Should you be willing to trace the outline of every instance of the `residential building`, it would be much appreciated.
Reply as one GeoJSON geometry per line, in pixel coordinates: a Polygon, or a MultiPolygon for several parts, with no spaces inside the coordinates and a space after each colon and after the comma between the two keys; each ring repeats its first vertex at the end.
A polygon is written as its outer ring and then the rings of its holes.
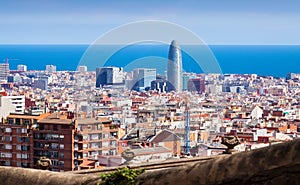
{"type": "Polygon", "coordinates": [[[0,81],[3,80],[7,80],[7,78],[9,74],[9,66],[8,59],[6,59],[6,63],[0,63],[0,81]]]}
{"type": "Polygon", "coordinates": [[[48,157],[52,162],[52,171],[69,171],[83,169],[88,169],[97,167],[98,155],[113,156],[117,155],[118,149],[119,127],[112,124],[112,121],[107,118],[101,118],[97,119],[93,118],[85,119],[87,118],[74,119],[74,114],[70,112],[59,112],[51,114],[30,115],[24,114],[12,114],[7,117],[7,120],[3,119],[0,128],[0,151],[1,155],[0,159],[1,165],[35,168],[40,157],[48,157]]]}
{"type": "Polygon", "coordinates": [[[54,65],[46,65],[46,72],[51,73],[56,72],[56,66],[54,65]]]}
{"type": "Polygon", "coordinates": [[[5,121],[3,118],[0,124],[0,165],[9,166],[30,168],[34,168],[35,163],[34,162],[34,151],[33,147],[34,147],[33,133],[37,126],[37,122],[48,114],[38,115],[30,115],[10,114],[5,121]]]}
{"type": "Polygon", "coordinates": [[[27,66],[25,65],[18,65],[17,68],[18,71],[25,72],[27,71],[27,66]]]}

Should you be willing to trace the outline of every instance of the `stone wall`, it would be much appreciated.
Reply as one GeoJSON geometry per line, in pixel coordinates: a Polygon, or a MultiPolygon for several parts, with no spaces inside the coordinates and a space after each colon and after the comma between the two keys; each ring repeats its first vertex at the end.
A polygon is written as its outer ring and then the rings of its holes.
{"type": "Polygon", "coordinates": [[[265,148],[229,155],[222,155],[212,160],[198,163],[189,166],[145,173],[139,176],[137,180],[137,184],[150,185],[159,185],[157,184],[172,185],[180,184],[190,185],[194,184],[203,185],[249,185],[259,184],[270,185],[282,185],[286,184],[291,185],[295,185],[300,184],[300,140],[294,140],[296,141],[273,145],[265,148]]]}
{"type": "Polygon", "coordinates": [[[60,172],[62,173],[56,172],[44,171],[40,170],[30,169],[19,168],[7,167],[0,166],[0,184],[3,185],[96,185],[98,181],[99,183],[100,181],[100,176],[98,175],[87,175],[75,174],[68,172],[60,172]]]}

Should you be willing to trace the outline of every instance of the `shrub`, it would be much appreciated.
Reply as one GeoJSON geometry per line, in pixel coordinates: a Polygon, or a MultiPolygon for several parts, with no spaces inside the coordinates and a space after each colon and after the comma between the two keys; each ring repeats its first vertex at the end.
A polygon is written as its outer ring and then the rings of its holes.
{"type": "Polygon", "coordinates": [[[102,185],[133,185],[135,184],[135,180],[138,175],[142,174],[145,170],[137,170],[129,169],[128,167],[124,167],[119,169],[115,172],[107,174],[100,174],[101,178],[103,181],[102,185]]]}

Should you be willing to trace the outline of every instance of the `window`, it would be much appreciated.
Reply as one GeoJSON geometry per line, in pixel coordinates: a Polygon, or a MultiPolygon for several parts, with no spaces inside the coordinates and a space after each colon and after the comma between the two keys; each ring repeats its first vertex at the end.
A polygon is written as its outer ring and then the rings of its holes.
{"type": "Polygon", "coordinates": [[[4,158],[12,158],[12,153],[1,153],[1,157],[4,158]]]}
{"type": "Polygon", "coordinates": [[[16,124],[19,125],[21,124],[21,119],[20,118],[16,118],[16,124]]]}
{"type": "Polygon", "coordinates": [[[99,140],[99,135],[97,134],[91,134],[90,136],[91,140],[99,140]]]}
{"type": "Polygon", "coordinates": [[[10,128],[6,128],[5,131],[6,132],[10,133],[11,131],[12,133],[12,129],[10,128]]]}
{"type": "Polygon", "coordinates": [[[22,163],[21,162],[17,162],[17,167],[21,167],[22,165],[22,163]]]}
{"type": "Polygon", "coordinates": [[[87,144],[83,144],[83,149],[87,149],[88,147],[88,145],[87,144]]]}
{"type": "Polygon", "coordinates": [[[89,141],[89,136],[87,135],[83,135],[83,140],[87,141],[88,139],[89,141]]]}
{"type": "Polygon", "coordinates": [[[12,141],[12,137],[10,136],[5,136],[5,141],[12,141]]]}
{"type": "Polygon", "coordinates": [[[64,149],[64,144],[60,144],[60,149],[64,149]]]}
{"type": "Polygon", "coordinates": [[[30,155],[28,154],[22,154],[22,159],[29,159],[30,157],[30,155]]]}
{"type": "Polygon", "coordinates": [[[64,135],[60,135],[60,141],[63,141],[64,139],[64,135]]]}
{"type": "Polygon", "coordinates": [[[10,144],[5,144],[5,149],[10,149],[8,150],[12,149],[12,145],[10,144]]]}
{"type": "Polygon", "coordinates": [[[59,155],[60,157],[61,158],[63,159],[64,157],[64,153],[62,152],[61,151],[59,155]]]}
{"type": "Polygon", "coordinates": [[[111,155],[116,155],[116,150],[110,150],[109,153],[111,155]]]}
{"type": "Polygon", "coordinates": [[[21,150],[21,145],[16,145],[16,149],[19,150],[21,150]]]}
{"type": "Polygon", "coordinates": [[[20,159],[22,157],[21,154],[17,153],[17,158],[20,159]]]}
{"type": "Polygon", "coordinates": [[[54,166],[58,166],[59,162],[58,160],[52,160],[52,165],[54,166]]]}
{"type": "Polygon", "coordinates": [[[60,161],[59,163],[61,167],[64,167],[64,161],[60,161]]]}
{"type": "Polygon", "coordinates": [[[8,124],[14,124],[14,119],[12,118],[8,118],[8,124]]]}
{"type": "MultiPolygon", "coordinates": [[[[24,125],[30,125],[30,119],[24,119],[24,125]]],[[[19,108],[22,108],[22,106],[20,106],[19,108]]],[[[18,108],[18,107],[17,108],[18,108]]]]}
{"type": "Polygon", "coordinates": [[[21,133],[22,131],[22,129],[21,128],[17,128],[16,131],[17,133],[21,133]]]}
{"type": "Polygon", "coordinates": [[[58,144],[56,143],[51,143],[51,148],[54,149],[58,149],[58,144]]]}
{"type": "Polygon", "coordinates": [[[109,142],[103,142],[102,145],[102,147],[108,147],[109,146],[109,142]]]}
{"type": "Polygon", "coordinates": [[[58,129],[57,125],[53,125],[53,130],[57,131],[58,129]]]}
{"type": "Polygon", "coordinates": [[[22,151],[26,151],[30,150],[30,146],[21,146],[22,151]]]}
{"type": "Polygon", "coordinates": [[[117,142],[114,140],[112,141],[110,141],[110,145],[115,147],[117,142]]]}

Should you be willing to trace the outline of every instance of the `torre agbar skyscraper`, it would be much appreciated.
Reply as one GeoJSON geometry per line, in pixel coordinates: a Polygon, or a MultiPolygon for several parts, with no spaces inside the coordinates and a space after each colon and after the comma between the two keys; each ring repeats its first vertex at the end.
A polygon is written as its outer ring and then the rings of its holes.
{"type": "Polygon", "coordinates": [[[177,92],[181,92],[182,90],[182,59],[181,50],[178,43],[174,40],[171,43],[169,50],[168,58],[167,75],[167,79],[170,83],[172,85],[171,89],[177,92]]]}

